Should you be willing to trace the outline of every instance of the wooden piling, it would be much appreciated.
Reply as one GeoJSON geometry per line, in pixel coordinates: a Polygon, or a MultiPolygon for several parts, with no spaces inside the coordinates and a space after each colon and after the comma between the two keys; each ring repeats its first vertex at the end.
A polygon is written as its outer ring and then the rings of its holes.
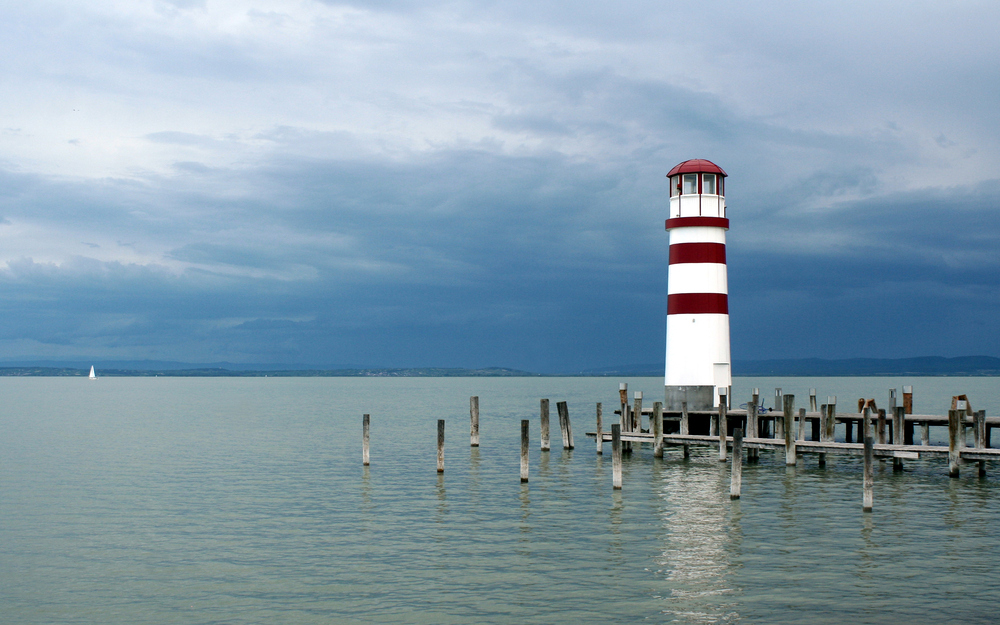
{"type": "Polygon", "coordinates": [[[663,402],[654,402],[651,429],[654,436],[654,458],[662,458],[664,446],[663,439],[663,402]]]}
{"type": "Polygon", "coordinates": [[[849,443],[853,442],[853,432],[854,424],[853,420],[849,419],[845,421],[845,442],[849,443]]]}
{"type": "Polygon", "coordinates": [[[913,414],[913,393],[912,386],[903,386],[903,405],[905,414],[913,414]]]}
{"type": "Polygon", "coordinates": [[[859,437],[863,440],[871,435],[871,423],[870,408],[866,405],[862,411],[862,421],[859,428],[859,437]]]}
{"type": "Polygon", "coordinates": [[[370,461],[369,447],[370,445],[370,414],[363,414],[363,466],[370,466],[370,461]]]}
{"type": "Polygon", "coordinates": [[[575,448],[574,447],[570,419],[567,406],[567,402],[561,401],[557,403],[557,410],[559,415],[560,425],[562,430],[563,442],[563,448],[571,450],[575,448]]]}
{"type": "MultiPolygon", "coordinates": [[[[901,406],[896,406],[893,410],[893,425],[892,430],[894,443],[899,444],[904,440],[904,423],[905,419],[904,408],[901,406]]],[[[893,457],[893,471],[899,471],[903,470],[903,462],[901,458],[893,457]]]]}
{"type": "Polygon", "coordinates": [[[863,512],[872,512],[873,508],[873,484],[874,480],[873,453],[873,447],[874,443],[873,439],[870,435],[864,437],[863,482],[863,512]]]}
{"type": "Polygon", "coordinates": [[[828,396],[828,411],[826,425],[826,432],[825,437],[827,441],[834,442],[835,438],[836,416],[836,410],[837,396],[828,396]]]}
{"type": "Polygon", "coordinates": [[[794,405],[794,395],[783,395],[783,409],[784,417],[783,421],[786,456],[786,465],[795,465],[797,460],[796,453],[796,447],[793,435],[794,413],[793,415],[794,405]]]}
{"type": "Polygon", "coordinates": [[[877,431],[878,443],[882,445],[886,444],[886,427],[887,423],[886,416],[886,409],[879,409],[877,415],[877,431]]]}
{"type": "MultiPolygon", "coordinates": [[[[682,401],[682,408],[680,429],[682,435],[688,435],[690,432],[690,423],[688,410],[686,401],[682,401]]],[[[683,453],[683,457],[686,459],[690,457],[690,446],[686,444],[682,445],[683,453]]]]}
{"type": "MultiPolygon", "coordinates": [[[[759,429],[758,408],[759,410],[759,388],[754,388],[752,394],[750,406],[748,406],[748,421],[747,425],[750,438],[757,438],[760,436],[759,429]]],[[[759,456],[759,450],[756,448],[747,448],[747,457],[748,461],[756,460],[759,456]]]]}
{"type": "Polygon", "coordinates": [[[815,388],[811,388],[809,392],[809,412],[817,412],[817,392],[815,388]]]}
{"type": "MultiPolygon", "coordinates": [[[[784,431],[785,420],[776,418],[772,420],[773,426],[773,438],[784,437],[784,431]]],[[[775,388],[775,411],[783,411],[783,397],[781,388],[775,388]]]]}
{"type": "MultiPolygon", "coordinates": [[[[975,440],[976,448],[983,449],[986,447],[986,410],[979,410],[975,415],[974,426],[975,424],[975,440]]],[[[978,470],[979,477],[985,477],[986,473],[985,460],[978,460],[978,470]]]]}
{"type": "Polygon", "coordinates": [[[603,455],[603,442],[602,419],[602,403],[597,401],[596,406],[596,453],[599,455],[603,455]]]}
{"type": "Polygon", "coordinates": [[[439,419],[437,422],[437,473],[444,473],[444,452],[445,430],[445,420],[439,419]]]}
{"type": "Polygon", "coordinates": [[[805,434],[806,408],[800,408],[798,412],[798,426],[797,441],[805,441],[805,434]]]}
{"type": "Polygon", "coordinates": [[[470,399],[470,418],[471,422],[470,443],[470,447],[479,447],[479,396],[472,396],[470,399]]]}
{"type": "Polygon", "coordinates": [[[921,424],[921,445],[926,446],[930,446],[929,433],[929,422],[925,420],[921,424]]]}
{"type": "Polygon", "coordinates": [[[637,390],[634,394],[634,399],[633,403],[631,431],[636,432],[641,432],[642,418],[642,411],[643,393],[637,390]]]}
{"type": "Polygon", "coordinates": [[[960,411],[956,409],[951,409],[948,414],[949,420],[949,476],[953,478],[959,477],[960,447],[959,440],[960,424],[960,420],[964,418],[964,410],[960,411]]]}
{"type": "Polygon", "coordinates": [[[521,444],[520,467],[520,481],[524,483],[529,481],[529,434],[530,420],[521,420],[521,444]]]}
{"type": "Polygon", "coordinates": [[[720,388],[718,413],[717,417],[719,442],[719,462],[726,462],[727,458],[727,395],[722,393],[720,388]]]}
{"type": "Polygon", "coordinates": [[[741,495],[742,461],[743,441],[743,431],[741,427],[734,430],[733,443],[733,452],[731,472],[731,491],[730,495],[731,499],[739,499],[741,495]]]}
{"type": "Polygon", "coordinates": [[[541,451],[550,451],[550,434],[549,411],[549,399],[540,399],[540,427],[541,451]]]}
{"type": "Polygon", "coordinates": [[[613,489],[622,489],[622,465],[621,428],[620,424],[612,424],[612,458],[613,480],[613,489]]]}

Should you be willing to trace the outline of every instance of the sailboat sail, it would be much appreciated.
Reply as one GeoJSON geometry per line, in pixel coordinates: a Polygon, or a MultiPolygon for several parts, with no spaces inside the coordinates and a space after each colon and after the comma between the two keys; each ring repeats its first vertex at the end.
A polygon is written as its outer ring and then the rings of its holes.
{"type": "Polygon", "coordinates": [[[89,375],[89,379],[93,380],[97,378],[94,367],[92,364],[89,375]]]}

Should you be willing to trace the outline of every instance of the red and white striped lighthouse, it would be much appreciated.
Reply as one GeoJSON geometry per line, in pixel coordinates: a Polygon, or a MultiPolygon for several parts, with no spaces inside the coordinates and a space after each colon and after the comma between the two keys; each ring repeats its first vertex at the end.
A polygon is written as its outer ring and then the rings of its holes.
{"type": "Polygon", "coordinates": [[[680,163],[667,174],[670,184],[670,210],[666,228],[669,233],[669,257],[665,379],[665,410],[680,411],[685,400],[689,410],[709,410],[717,406],[720,386],[731,396],[730,340],[726,254],[726,232],[729,226],[724,199],[724,170],[708,160],[695,159],[680,163]]]}

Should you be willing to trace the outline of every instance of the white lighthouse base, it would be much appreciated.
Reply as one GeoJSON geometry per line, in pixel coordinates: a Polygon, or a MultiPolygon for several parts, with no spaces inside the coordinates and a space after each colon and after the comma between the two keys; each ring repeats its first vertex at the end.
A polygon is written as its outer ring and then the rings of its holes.
{"type": "Polygon", "coordinates": [[[715,386],[666,386],[664,410],[670,412],[680,412],[683,408],[682,403],[687,401],[687,411],[706,411],[715,409],[715,386]]]}

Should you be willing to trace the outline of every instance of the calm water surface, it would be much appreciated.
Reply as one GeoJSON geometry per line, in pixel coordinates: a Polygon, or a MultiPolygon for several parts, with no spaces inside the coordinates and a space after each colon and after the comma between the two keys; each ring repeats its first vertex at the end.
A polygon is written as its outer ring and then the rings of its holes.
{"type": "MultiPolygon", "coordinates": [[[[645,447],[625,459],[624,490],[612,491],[610,449],[601,458],[583,432],[593,429],[594,402],[604,401],[606,424],[617,401],[617,378],[503,378],[370,379],[348,378],[100,378],[0,378],[0,623],[376,623],[821,622],[993,622],[1000,619],[1000,466],[990,466],[984,480],[970,466],[959,479],[948,479],[943,460],[911,461],[902,475],[880,462],[876,467],[875,512],[862,514],[860,461],[837,456],[821,471],[809,455],[791,469],[770,451],[744,469],[742,501],[728,500],[729,470],[708,449],[686,461],[670,448],[661,462],[645,447]],[[576,450],[538,452],[538,400],[558,400],[569,401],[576,450]],[[531,482],[519,484],[519,421],[532,418],[531,482]],[[481,448],[469,448],[468,397],[481,396],[481,448]],[[372,414],[372,467],[360,465],[360,420],[365,411],[372,414]],[[446,473],[435,474],[436,419],[447,418],[446,473]]],[[[734,392],[743,402],[754,385],[769,399],[778,385],[805,403],[810,386],[850,407],[862,394],[885,404],[889,387],[914,384],[916,412],[944,413],[953,394],[967,393],[975,408],[1000,413],[1000,380],[993,378],[737,378],[734,392]]],[[[661,378],[628,379],[650,402],[662,394],[661,378]]]]}

